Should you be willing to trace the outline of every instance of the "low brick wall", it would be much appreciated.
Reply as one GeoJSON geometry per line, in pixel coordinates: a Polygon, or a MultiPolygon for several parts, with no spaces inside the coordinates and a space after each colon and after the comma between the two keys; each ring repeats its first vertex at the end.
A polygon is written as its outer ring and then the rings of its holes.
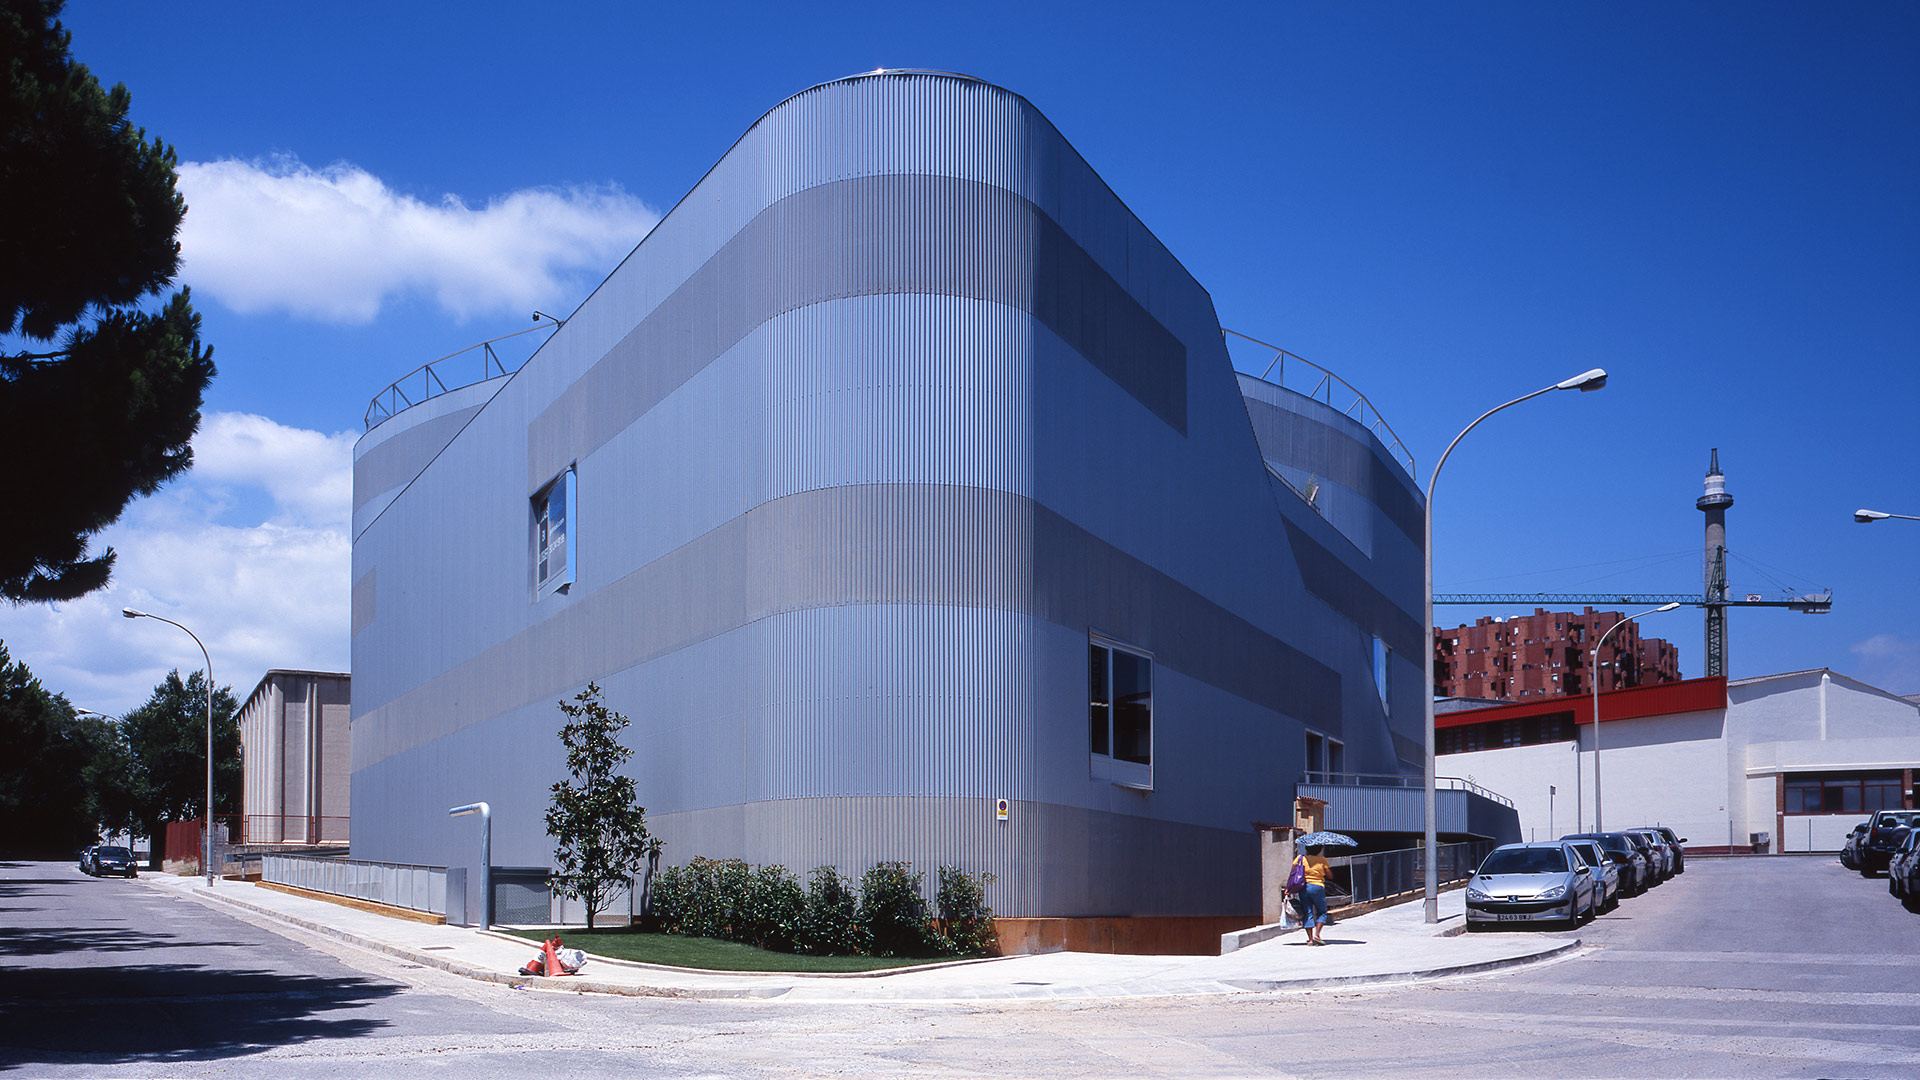
{"type": "Polygon", "coordinates": [[[1065,951],[1141,955],[1219,955],[1221,935],[1258,925],[1258,916],[1234,916],[1067,918],[998,918],[993,921],[1001,955],[1032,954],[1065,951]]]}

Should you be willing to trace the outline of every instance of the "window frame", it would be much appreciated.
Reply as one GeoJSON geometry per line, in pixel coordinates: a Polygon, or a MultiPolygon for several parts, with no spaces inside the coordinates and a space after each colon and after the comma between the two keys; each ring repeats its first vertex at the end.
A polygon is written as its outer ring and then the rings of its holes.
{"type": "Polygon", "coordinates": [[[1155,657],[1152,652],[1091,630],[1088,635],[1089,707],[1087,721],[1090,779],[1136,790],[1151,791],[1154,786],[1153,766],[1155,733],[1154,676],[1155,657]],[[1115,652],[1143,661],[1146,689],[1146,761],[1129,761],[1115,754],[1120,738],[1118,710],[1114,700],[1115,652]],[[1104,695],[1093,684],[1096,660],[1104,651],[1104,695]],[[1104,749],[1100,749],[1096,734],[1096,710],[1105,709],[1105,732],[1104,749]]]}
{"type": "Polygon", "coordinates": [[[532,576],[535,602],[557,592],[567,592],[575,580],[577,568],[577,468],[570,464],[538,490],[530,499],[530,571],[532,576]],[[555,520],[559,521],[559,529],[552,527],[555,520]],[[542,574],[542,565],[547,565],[547,573],[542,574]]]}

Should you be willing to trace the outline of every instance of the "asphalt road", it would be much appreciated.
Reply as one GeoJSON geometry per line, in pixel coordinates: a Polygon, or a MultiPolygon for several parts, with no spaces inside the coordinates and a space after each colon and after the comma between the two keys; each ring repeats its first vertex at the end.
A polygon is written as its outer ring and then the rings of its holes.
{"type": "Polygon", "coordinates": [[[89,879],[65,864],[0,864],[0,1071],[35,1077],[380,1077],[427,1070],[450,1076],[880,1076],[1107,1077],[1111,1076],[1908,1077],[1920,1075],[1920,920],[1886,895],[1884,879],[1864,880],[1830,859],[1694,860],[1686,873],[1580,931],[1589,947],[1562,961],[1428,984],[1226,997],[1073,1002],[837,1005],[613,999],[479,984],[286,929],[274,929],[135,882],[89,879]]]}

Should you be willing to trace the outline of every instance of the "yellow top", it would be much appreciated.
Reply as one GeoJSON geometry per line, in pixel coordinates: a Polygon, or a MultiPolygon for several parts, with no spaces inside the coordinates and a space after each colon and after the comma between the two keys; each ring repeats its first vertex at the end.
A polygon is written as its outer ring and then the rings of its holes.
{"type": "Polygon", "coordinates": [[[1330,864],[1324,857],[1312,854],[1304,856],[1306,884],[1325,886],[1330,870],[1330,864]]]}

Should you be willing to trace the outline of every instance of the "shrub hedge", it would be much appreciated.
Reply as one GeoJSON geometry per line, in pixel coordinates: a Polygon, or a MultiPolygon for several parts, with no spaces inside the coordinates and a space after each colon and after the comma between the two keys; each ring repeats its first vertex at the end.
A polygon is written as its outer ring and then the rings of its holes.
{"type": "Polygon", "coordinates": [[[660,870],[652,886],[649,918],[663,932],[739,942],[768,950],[823,955],[920,956],[939,955],[986,955],[993,951],[992,912],[984,897],[994,875],[970,876],[954,867],[940,866],[938,891],[932,911],[921,891],[924,876],[902,862],[881,862],[867,871],[857,886],[832,866],[816,867],[805,886],[783,865],[751,867],[743,861],[694,858],[687,865],[660,870]]]}

